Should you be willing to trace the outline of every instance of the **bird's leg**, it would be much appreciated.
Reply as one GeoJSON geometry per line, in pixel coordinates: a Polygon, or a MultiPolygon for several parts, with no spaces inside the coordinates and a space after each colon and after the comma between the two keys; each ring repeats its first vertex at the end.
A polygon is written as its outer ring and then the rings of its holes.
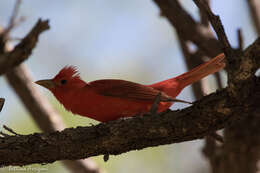
{"type": "Polygon", "coordinates": [[[181,103],[192,104],[192,102],[189,102],[187,101],[174,98],[169,98],[169,99],[164,101],[169,102],[180,102],[181,103]]]}
{"type": "Polygon", "coordinates": [[[156,97],[155,96],[155,101],[154,101],[152,106],[149,112],[152,114],[156,114],[158,109],[158,104],[160,103],[161,99],[161,93],[160,91],[156,97]]]}

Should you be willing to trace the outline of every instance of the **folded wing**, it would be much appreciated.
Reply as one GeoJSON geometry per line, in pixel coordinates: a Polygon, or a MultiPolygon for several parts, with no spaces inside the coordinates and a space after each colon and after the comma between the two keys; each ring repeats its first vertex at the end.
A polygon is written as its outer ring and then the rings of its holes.
{"type": "Polygon", "coordinates": [[[185,101],[179,100],[171,97],[169,96],[165,93],[148,86],[128,81],[122,80],[110,79],[106,79],[108,80],[98,80],[88,83],[90,87],[94,89],[95,91],[101,95],[108,96],[117,97],[121,98],[139,100],[150,101],[154,101],[156,97],[159,93],[161,93],[160,100],[166,102],[172,101],[177,102],[183,102],[188,103],[185,101]]]}

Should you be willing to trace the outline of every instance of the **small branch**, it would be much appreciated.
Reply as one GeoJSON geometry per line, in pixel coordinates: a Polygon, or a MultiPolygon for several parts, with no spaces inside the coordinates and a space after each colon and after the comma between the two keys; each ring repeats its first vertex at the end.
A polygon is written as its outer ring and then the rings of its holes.
{"type": "Polygon", "coordinates": [[[208,27],[204,27],[200,24],[195,21],[183,8],[178,1],[179,0],[153,0],[159,7],[163,16],[167,17],[169,21],[181,35],[181,37],[185,40],[189,40],[191,41],[198,46],[200,50],[204,51],[209,57],[213,57],[217,55],[222,52],[219,42],[215,39],[213,34],[210,32],[208,32],[208,27]]]}
{"type": "MultiPolygon", "coordinates": [[[[61,130],[65,128],[62,120],[56,111],[52,107],[46,98],[42,95],[41,95],[39,90],[33,86],[33,81],[31,76],[28,70],[25,65],[21,64],[21,65],[13,69],[8,70],[6,74],[9,83],[20,97],[24,104],[31,114],[33,118],[40,128],[42,130],[46,132],[61,130]]],[[[38,35],[45,30],[49,28],[48,21],[43,21],[39,20],[38,22],[31,31],[25,38],[20,40],[21,42],[13,49],[7,44],[11,39],[8,35],[17,23],[16,18],[21,0],[17,0],[12,16],[6,29],[1,32],[2,39],[0,46],[2,57],[8,57],[11,53],[13,57],[17,56],[16,58],[20,59],[21,52],[25,56],[29,56],[32,50],[35,46],[38,40],[38,35]]],[[[71,172],[84,173],[98,173],[102,172],[95,163],[95,162],[90,159],[83,160],[77,160],[75,161],[65,160],[62,162],[71,172]]],[[[13,130],[5,126],[3,127],[11,133],[17,135],[13,130]]]]}
{"type": "Polygon", "coordinates": [[[16,19],[18,15],[20,6],[22,1],[20,0],[16,0],[16,2],[11,16],[7,27],[4,31],[3,34],[3,36],[4,34],[7,38],[11,30],[15,27],[16,23],[16,19]]]}
{"type": "MultiPolygon", "coordinates": [[[[220,20],[219,16],[214,15],[209,7],[205,2],[204,0],[193,0],[200,9],[204,10],[208,17],[221,43],[222,43],[223,49],[226,55],[227,64],[228,84],[229,94],[233,95],[232,96],[232,97],[236,97],[238,101],[243,100],[242,98],[244,97],[243,93],[249,91],[242,91],[242,85],[245,85],[255,77],[255,73],[259,66],[258,67],[259,60],[254,57],[258,57],[259,51],[259,49],[255,47],[256,49],[253,51],[245,51],[247,52],[254,53],[253,55],[249,56],[244,55],[244,52],[235,50],[231,47],[229,42],[227,38],[223,27],[220,20]],[[258,52],[253,52],[256,51],[258,52]]],[[[259,42],[259,38],[255,42],[259,42]]],[[[251,88],[247,88],[247,90],[249,89],[251,88]]]]}
{"type": "Polygon", "coordinates": [[[20,136],[19,135],[21,134],[18,134],[13,130],[5,125],[3,125],[3,127],[4,129],[12,134],[20,136]]]}
{"type": "Polygon", "coordinates": [[[219,16],[215,15],[211,10],[208,4],[205,0],[193,0],[194,2],[198,7],[198,8],[206,14],[214,29],[223,47],[224,53],[228,56],[233,56],[234,52],[228,40],[226,35],[222,24],[220,20],[219,16]]]}
{"type": "Polygon", "coordinates": [[[208,158],[209,162],[210,162],[211,172],[214,173],[215,173],[217,169],[218,170],[219,163],[218,160],[219,162],[218,155],[219,149],[216,143],[216,140],[208,136],[205,141],[205,146],[204,146],[202,151],[204,155],[208,158]]]}
{"type": "Polygon", "coordinates": [[[242,32],[241,29],[239,29],[237,30],[238,44],[238,49],[239,51],[243,51],[244,41],[242,36],[242,32]]]}
{"type": "MultiPolygon", "coordinates": [[[[201,24],[207,27],[209,27],[209,21],[207,16],[203,11],[202,12],[200,8],[200,12],[199,15],[200,13],[200,18],[201,24]]],[[[205,0],[207,4],[210,4],[210,0],[205,0]]]]}
{"type": "Polygon", "coordinates": [[[31,54],[34,47],[35,47],[38,40],[40,34],[45,31],[49,29],[49,27],[48,20],[41,21],[43,20],[39,19],[35,26],[32,29],[27,35],[20,43],[15,46],[14,50],[10,52],[7,54],[1,54],[0,57],[0,75],[4,74],[6,72],[12,68],[18,65],[28,58],[31,54]]]}
{"type": "Polygon", "coordinates": [[[0,98],[0,112],[1,112],[5,102],[5,99],[4,98],[0,98]]]}
{"type": "Polygon", "coordinates": [[[260,4],[259,0],[247,0],[249,8],[250,8],[250,13],[252,17],[255,29],[259,37],[260,35],[260,4]]]}
{"type": "Polygon", "coordinates": [[[15,92],[19,97],[24,105],[28,110],[31,114],[32,117],[41,130],[48,132],[59,130],[61,130],[65,128],[65,126],[60,116],[53,108],[44,95],[42,95],[36,86],[33,85],[33,80],[28,68],[23,64],[19,65],[19,66],[5,74],[8,82],[15,92]]]}

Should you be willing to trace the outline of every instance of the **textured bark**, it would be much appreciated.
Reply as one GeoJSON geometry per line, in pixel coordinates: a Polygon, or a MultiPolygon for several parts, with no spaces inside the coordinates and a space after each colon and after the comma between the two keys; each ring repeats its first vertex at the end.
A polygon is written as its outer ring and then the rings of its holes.
{"type": "MultiPolygon", "coordinates": [[[[6,77],[10,86],[14,89],[16,93],[19,97],[24,105],[31,114],[32,117],[41,130],[45,132],[57,131],[64,130],[65,126],[60,116],[54,109],[48,101],[46,97],[40,93],[40,91],[33,85],[33,81],[29,71],[23,63],[14,69],[10,70],[6,73],[6,77]]],[[[71,172],[84,173],[100,173],[101,171],[95,163],[95,162],[90,159],[83,160],[74,160],[76,161],[65,160],[62,162],[71,172]]]]}
{"type": "MultiPolygon", "coordinates": [[[[17,45],[15,46],[14,51],[11,52],[7,54],[1,54],[0,57],[0,75],[4,74],[4,73],[18,65],[28,58],[31,55],[32,51],[36,45],[40,34],[48,29],[49,29],[48,20],[42,21],[40,18],[38,21],[32,29],[27,35],[27,36],[23,38],[21,42],[17,45]]],[[[5,40],[1,38],[0,47],[5,47],[5,40]]],[[[3,37],[1,34],[0,36],[3,37]]]]}
{"type": "Polygon", "coordinates": [[[148,147],[199,139],[210,134],[215,131],[234,124],[239,120],[244,120],[249,115],[260,112],[257,104],[260,100],[260,94],[259,80],[254,75],[253,69],[257,69],[260,65],[260,38],[245,51],[245,56],[237,58],[241,61],[240,69],[235,69],[242,73],[234,80],[239,83],[240,94],[234,95],[237,91],[229,87],[207,96],[203,97],[203,99],[195,103],[191,107],[181,110],[164,112],[158,115],[139,116],[134,118],[122,119],[106,123],[102,123],[96,126],[88,127],[69,128],[61,132],[57,132],[17,136],[9,136],[0,138],[0,164],[4,166],[11,165],[24,165],[34,163],[50,163],[57,160],[70,159],[79,159],[97,155],[120,154],[128,151],[141,149],[148,147]],[[254,64],[246,65],[249,61],[254,61],[254,64]],[[240,101],[235,96],[240,95],[240,101]],[[253,72],[248,75],[248,71],[253,72]],[[245,81],[247,84],[242,85],[245,81]]]}
{"type": "MultiPolygon", "coordinates": [[[[213,173],[227,173],[231,172],[242,173],[246,172],[251,173],[257,172],[257,163],[260,157],[259,153],[260,145],[260,138],[257,134],[259,133],[259,126],[260,122],[259,118],[260,108],[255,101],[255,112],[249,112],[243,116],[247,117],[238,123],[232,125],[224,129],[224,136],[225,142],[222,146],[218,146],[211,141],[207,141],[208,146],[204,150],[207,156],[209,157],[213,173]]],[[[239,48],[236,50],[231,47],[226,36],[219,17],[213,14],[204,0],[193,0],[201,10],[204,10],[208,17],[222,44],[223,49],[227,56],[228,65],[227,69],[228,75],[228,83],[230,96],[242,103],[245,95],[249,94],[250,84],[248,85],[248,89],[244,90],[242,86],[247,85],[257,68],[254,64],[256,63],[254,59],[248,59],[248,57],[253,56],[260,51],[250,51],[251,47],[246,50],[245,54],[250,53],[242,60],[240,56],[244,54],[242,50],[243,42],[240,32],[239,37],[239,48]]],[[[259,91],[255,90],[254,93],[258,98],[260,95],[259,91]]],[[[260,86],[256,85],[258,89],[260,86]]],[[[245,109],[247,108],[245,103],[245,109]]]]}
{"type": "MultiPolygon", "coordinates": [[[[203,39],[203,44],[209,45],[209,49],[215,50],[221,50],[222,46],[225,52],[228,56],[228,61],[227,66],[229,78],[229,89],[231,97],[235,97],[242,102],[244,93],[246,96],[250,89],[250,84],[249,89],[243,90],[240,86],[248,85],[247,80],[242,81],[236,80],[237,75],[241,80],[244,75],[244,79],[252,77],[252,69],[254,72],[255,67],[248,71],[243,71],[243,66],[251,66],[255,63],[253,59],[246,61],[243,63],[240,62],[241,58],[236,58],[243,55],[242,49],[243,45],[243,41],[241,38],[241,30],[239,34],[239,51],[234,50],[230,47],[224,31],[218,16],[211,13],[209,8],[207,8],[207,1],[195,0],[193,1],[199,5],[202,19],[201,24],[207,26],[207,20],[210,18],[219,37],[221,42],[218,48],[209,40],[213,37],[205,33],[204,36],[209,38],[202,38],[201,36],[204,30],[202,27],[196,27],[202,30],[198,31],[195,26],[199,25],[201,23],[188,22],[183,22],[192,20],[193,19],[185,20],[188,18],[192,18],[187,14],[182,14],[186,12],[181,8],[182,13],[176,11],[178,7],[172,5],[179,3],[175,1],[166,1],[154,0],[159,6],[162,12],[176,29],[178,34],[182,32],[184,36],[187,35],[189,40],[194,40],[199,34],[202,42],[203,39]]],[[[252,114],[245,114],[245,119],[238,123],[234,123],[234,125],[225,129],[224,141],[225,140],[224,145],[216,145],[215,141],[209,138],[206,141],[206,145],[204,149],[204,152],[209,159],[213,173],[238,172],[256,172],[257,162],[259,159],[259,138],[257,134],[258,130],[257,125],[259,126],[257,115],[258,111],[257,111],[252,114]]],[[[257,0],[248,0],[249,5],[255,26],[256,30],[258,33],[259,27],[259,6],[257,0]]],[[[199,41],[195,42],[193,41],[198,48],[198,52],[205,50],[199,41]]],[[[212,52],[204,51],[206,56],[212,56],[212,52]]],[[[199,92],[198,85],[195,91],[199,92]]],[[[220,79],[218,75],[218,83],[220,83],[220,79]]],[[[256,106],[256,108],[260,106],[256,106]]]]}
{"type": "Polygon", "coordinates": [[[214,158],[214,171],[219,172],[247,172],[256,170],[256,163],[259,158],[259,138],[257,134],[259,124],[257,115],[259,115],[260,111],[258,104],[260,100],[260,84],[259,79],[254,75],[260,64],[260,39],[258,39],[248,48],[243,52],[235,50],[231,48],[220,21],[201,0],[194,0],[201,9],[205,11],[206,16],[211,20],[212,25],[217,33],[220,43],[207,32],[203,32],[203,28],[194,21],[176,0],[155,0],[162,12],[176,28],[185,41],[190,40],[197,45],[206,55],[213,56],[222,51],[219,46],[222,46],[227,56],[228,87],[208,96],[206,96],[192,106],[182,110],[165,112],[158,115],[149,115],[142,117],[138,117],[113,121],[90,127],[82,127],[66,129],[61,132],[39,133],[28,135],[4,136],[0,138],[0,164],[4,166],[11,165],[24,165],[34,163],[50,163],[57,160],[70,159],[77,159],[100,155],[120,154],[129,151],[148,147],[199,139],[209,135],[219,129],[226,127],[225,138],[225,144],[217,148],[220,151],[210,153],[214,158]]]}
{"type": "Polygon", "coordinates": [[[235,105],[229,105],[227,89],[205,97],[199,102],[188,108],[178,111],[172,111],[158,115],[153,115],[119,120],[106,123],[102,123],[96,126],[90,127],[82,127],[66,129],[61,132],[46,133],[21,136],[13,136],[0,138],[0,164],[4,166],[11,165],[24,165],[34,163],[50,163],[57,160],[70,159],[79,159],[104,154],[120,154],[129,151],[148,147],[199,139],[218,129],[222,128],[229,123],[233,122],[233,120],[242,116],[245,112],[243,106],[235,105]]]}

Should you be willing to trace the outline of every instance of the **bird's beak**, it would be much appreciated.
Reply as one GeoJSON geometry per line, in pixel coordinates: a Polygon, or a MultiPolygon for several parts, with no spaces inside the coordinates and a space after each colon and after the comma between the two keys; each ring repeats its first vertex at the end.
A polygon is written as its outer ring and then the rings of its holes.
{"type": "Polygon", "coordinates": [[[35,82],[35,83],[44,87],[48,89],[51,89],[55,87],[55,83],[51,80],[50,79],[46,80],[40,80],[35,82]]]}

